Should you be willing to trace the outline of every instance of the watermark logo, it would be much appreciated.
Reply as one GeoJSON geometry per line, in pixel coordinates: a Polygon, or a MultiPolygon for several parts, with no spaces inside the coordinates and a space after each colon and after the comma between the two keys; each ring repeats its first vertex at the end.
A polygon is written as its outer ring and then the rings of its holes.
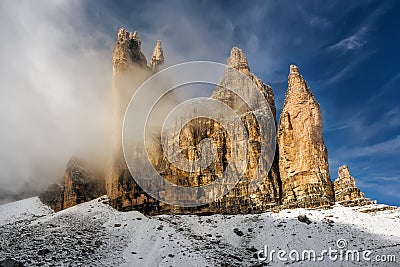
{"type": "Polygon", "coordinates": [[[125,115],[123,129],[123,149],[126,162],[132,176],[140,187],[148,194],[154,198],[172,205],[190,207],[203,205],[215,201],[229,192],[242,179],[246,172],[249,156],[249,146],[253,140],[249,140],[249,131],[244,122],[244,117],[251,113],[257,121],[256,126],[260,134],[260,154],[256,171],[249,181],[248,187],[249,193],[257,189],[264,180],[273,162],[276,146],[275,121],[266,98],[262,91],[249,76],[220,63],[202,61],[179,64],[165,69],[152,76],[143,83],[134,94],[129,104],[125,115]],[[155,142],[151,139],[160,136],[163,158],[176,168],[187,173],[200,173],[211,165],[217,156],[218,148],[212,138],[205,138],[197,145],[198,157],[189,159],[183,152],[180,143],[181,130],[192,121],[199,118],[210,119],[219,123],[226,132],[230,139],[229,156],[230,161],[225,168],[223,173],[210,183],[199,186],[181,186],[165,179],[157,170],[154,165],[154,159],[159,154],[151,152],[160,142],[155,142]],[[172,107],[170,103],[162,106],[163,98],[170,96],[174,89],[190,84],[206,84],[215,86],[214,97],[194,97],[177,104],[172,107]],[[231,101],[230,95],[235,97],[236,101],[231,101]]]}
{"type": "Polygon", "coordinates": [[[297,250],[269,250],[268,246],[264,246],[264,249],[257,252],[257,257],[260,262],[292,262],[305,261],[320,262],[326,260],[332,261],[355,262],[392,262],[392,263],[396,262],[396,255],[373,255],[373,251],[369,250],[355,250],[347,249],[348,243],[346,239],[341,238],[336,241],[336,247],[330,247],[321,251],[317,251],[310,249],[306,249],[301,251],[297,250]]]}

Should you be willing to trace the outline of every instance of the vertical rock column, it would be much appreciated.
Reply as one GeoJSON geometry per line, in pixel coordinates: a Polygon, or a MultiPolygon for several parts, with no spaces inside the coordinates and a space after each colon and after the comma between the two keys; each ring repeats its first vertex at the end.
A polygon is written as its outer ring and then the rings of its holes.
{"type": "Polygon", "coordinates": [[[282,200],[284,206],[289,208],[300,207],[314,207],[333,204],[334,196],[332,184],[330,178],[328,162],[328,154],[324,142],[322,134],[322,119],[319,105],[303,77],[301,76],[297,67],[291,64],[288,80],[288,86],[278,128],[279,170],[282,183],[282,189],[283,193],[282,200]]]}
{"type": "Polygon", "coordinates": [[[160,67],[164,64],[164,58],[163,51],[161,46],[161,42],[162,41],[158,40],[154,49],[152,55],[149,66],[154,72],[158,71],[160,67]]]}
{"type": "MultiPolygon", "coordinates": [[[[120,210],[132,208],[133,194],[137,194],[140,189],[134,181],[125,162],[122,147],[122,129],[123,119],[126,109],[131,97],[140,84],[152,73],[147,65],[147,61],[141,50],[141,42],[136,32],[132,33],[122,28],[118,32],[116,44],[113,53],[112,63],[113,67],[113,96],[114,100],[113,131],[112,141],[113,151],[110,168],[106,178],[106,183],[107,193],[110,199],[111,205],[120,210]]],[[[137,196],[137,199],[142,199],[137,196]]]]}

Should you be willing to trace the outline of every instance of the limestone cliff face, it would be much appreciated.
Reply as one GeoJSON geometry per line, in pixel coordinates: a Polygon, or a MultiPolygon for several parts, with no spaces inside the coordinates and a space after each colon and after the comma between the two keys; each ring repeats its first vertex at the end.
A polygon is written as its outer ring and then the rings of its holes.
{"type": "MultiPolygon", "coordinates": [[[[284,208],[327,206],[334,203],[335,199],[343,205],[362,205],[370,203],[355,185],[354,179],[350,174],[347,167],[340,167],[338,177],[333,186],[330,179],[327,153],[322,134],[322,121],[320,107],[310,89],[296,66],[291,65],[288,80],[288,87],[277,130],[277,145],[272,167],[268,168],[269,163],[261,151],[261,133],[256,118],[247,105],[235,94],[226,88],[232,87],[243,88],[249,92],[257,90],[262,93],[270,107],[276,124],[276,108],[272,88],[264,83],[252,73],[243,51],[236,47],[232,48],[227,64],[250,78],[255,83],[256,89],[226,72],[211,97],[224,103],[235,111],[244,125],[248,136],[229,136],[223,126],[217,121],[203,117],[194,119],[184,125],[176,125],[179,130],[179,148],[188,160],[198,160],[200,153],[199,144],[204,139],[209,138],[213,140],[216,150],[214,161],[203,171],[187,172],[177,168],[168,161],[161,147],[160,129],[152,128],[150,142],[146,142],[150,160],[161,176],[175,185],[196,187],[211,183],[221,176],[229,163],[238,155],[238,151],[231,151],[231,142],[248,139],[249,148],[247,169],[242,178],[228,194],[206,205],[192,208],[183,208],[164,204],[151,197],[137,185],[125,162],[122,147],[122,123],[127,106],[134,92],[146,78],[160,70],[164,62],[164,54],[159,40],[156,44],[149,65],[141,50],[141,42],[137,33],[132,33],[120,28],[118,32],[112,60],[113,74],[114,117],[113,122],[113,151],[105,177],[106,191],[112,207],[122,211],[135,210],[148,214],[173,213],[194,213],[201,214],[224,213],[251,213],[284,208]],[[254,191],[249,190],[252,178],[255,173],[264,178],[263,183],[254,191]]],[[[96,173],[91,171],[77,160],[71,160],[67,166],[63,181],[54,185],[40,195],[41,200],[57,211],[97,197],[105,193],[96,173]]],[[[147,155],[142,151],[133,150],[142,159],[147,161],[147,155]]],[[[166,144],[174,145],[175,136],[168,136],[166,144]]],[[[144,172],[138,165],[133,174],[142,176],[144,172]]],[[[188,201],[197,196],[184,196],[188,201]]],[[[167,99],[166,103],[175,103],[173,99],[167,99]]],[[[158,95],[157,91],[148,93],[158,95]]]]}
{"type": "MultiPolygon", "coordinates": [[[[272,164],[271,170],[267,166],[267,161],[261,153],[261,142],[260,131],[255,117],[239,97],[226,88],[250,86],[235,76],[231,77],[228,71],[221,79],[220,85],[215,90],[211,97],[224,103],[230,107],[238,114],[245,126],[248,134],[248,139],[244,136],[229,136],[223,126],[215,120],[204,118],[194,119],[183,127],[180,133],[180,147],[186,157],[190,160],[198,160],[200,141],[206,138],[212,139],[217,148],[215,159],[209,167],[201,171],[189,173],[178,169],[172,165],[164,158],[160,159],[157,169],[163,177],[172,183],[184,186],[201,186],[212,182],[221,177],[227,166],[240,151],[231,151],[232,137],[237,143],[247,139],[249,143],[249,158],[247,170],[242,178],[227,195],[203,207],[188,209],[180,209],[179,212],[189,212],[236,213],[257,212],[278,206],[280,202],[280,185],[277,158],[272,164]],[[254,192],[249,190],[249,185],[256,171],[258,165],[258,174],[264,178],[262,185],[254,192]]],[[[246,88],[250,90],[259,90],[264,96],[269,104],[274,116],[276,111],[272,89],[251,73],[244,53],[239,49],[234,47],[227,62],[229,66],[234,68],[245,74],[256,84],[256,88],[246,88]]],[[[175,127],[181,128],[182,124],[175,127]]],[[[174,140],[173,136],[168,140],[174,140]]]]}
{"type": "MultiPolygon", "coordinates": [[[[280,183],[277,156],[272,164],[271,169],[268,169],[264,155],[260,154],[261,140],[261,133],[256,118],[245,105],[241,102],[240,98],[225,88],[234,87],[241,87],[246,86],[242,80],[226,76],[221,79],[221,86],[217,87],[212,96],[214,98],[230,106],[240,117],[247,129],[249,145],[249,159],[246,173],[242,180],[237,183],[234,189],[221,199],[211,205],[216,206],[216,210],[226,209],[227,213],[238,212],[245,212],[268,209],[280,204],[280,183]],[[249,192],[249,184],[258,167],[259,174],[264,178],[263,184],[254,192],[249,192]]],[[[276,115],[276,110],[273,91],[270,86],[265,84],[251,72],[248,64],[247,59],[241,49],[233,47],[228,60],[227,65],[240,71],[248,76],[254,83],[259,91],[263,94],[267,101],[273,114],[274,120],[276,115]]],[[[254,88],[249,88],[249,90],[254,90],[254,88]]],[[[230,158],[227,154],[226,158],[230,158]]]]}
{"type": "Polygon", "coordinates": [[[288,80],[288,88],[280,118],[278,129],[279,165],[280,176],[282,181],[283,197],[282,195],[283,204],[288,207],[314,207],[324,205],[330,205],[334,200],[334,195],[329,173],[328,159],[328,155],[322,135],[322,119],[319,105],[303,77],[301,76],[297,67],[291,64],[288,80]]]}
{"type": "Polygon", "coordinates": [[[338,178],[334,182],[335,201],[341,204],[346,206],[359,205],[363,205],[373,203],[370,199],[364,197],[365,196],[356,185],[355,179],[351,176],[347,165],[342,165],[338,170],[338,178]]]}
{"type": "MultiPolygon", "coordinates": [[[[209,212],[218,213],[236,213],[267,209],[269,207],[279,205],[280,197],[280,183],[277,162],[276,159],[270,172],[263,164],[259,170],[266,179],[257,192],[253,193],[251,197],[248,191],[248,183],[255,171],[260,155],[260,134],[255,117],[245,113],[249,110],[240,110],[234,95],[224,90],[217,88],[212,97],[224,102],[236,110],[242,113],[242,119],[245,124],[250,136],[250,157],[248,171],[243,179],[231,193],[216,202],[201,207],[191,208],[178,208],[163,204],[148,196],[134,181],[124,161],[119,140],[115,141],[115,151],[111,171],[108,176],[108,193],[111,205],[120,210],[127,210],[136,209],[148,213],[166,213],[170,212],[187,213],[205,213],[209,212]]],[[[210,183],[222,174],[230,160],[231,154],[236,152],[230,150],[230,140],[222,126],[217,122],[209,119],[199,118],[190,122],[182,129],[180,137],[180,147],[190,161],[196,158],[196,148],[204,138],[212,138],[218,149],[217,155],[214,162],[206,169],[198,173],[188,173],[173,166],[165,157],[162,150],[155,143],[155,148],[150,159],[160,174],[167,180],[175,184],[183,186],[199,186],[210,183]]],[[[133,82],[143,81],[142,77],[147,75],[140,75],[134,81],[133,77],[139,73],[148,73],[148,69],[155,71],[165,62],[160,42],[157,42],[148,68],[139,62],[146,62],[141,59],[131,67],[120,64],[118,59],[113,59],[114,67],[114,89],[117,97],[116,118],[122,115],[121,111],[126,109],[126,103],[123,102],[127,95],[123,95],[126,84],[121,83],[125,76],[131,76],[128,85],[132,87],[133,82]]],[[[250,77],[255,83],[267,100],[274,115],[276,111],[272,89],[251,73],[246,58],[241,50],[234,47],[228,60],[229,66],[237,69],[250,77]]],[[[119,31],[115,51],[113,56],[128,55],[134,53],[119,51],[132,48],[121,44],[119,31]]],[[[224,82],[234,84],[241,81],[235,81],[227,77],[223,77],[224,82]]],[[[114,129],[120,136],[120,129],[114,129]]],[[[129,36],[129,34],[122,34],[122,36],[129,36]]],[[[134,54],[140,54],[137,50],[134,54]]],[[[130,46],[136,48],[139,46],[130,46]]],[[[194,196],[186,196],[190,198],[194,196]]]]}
{"type": "Polygon", "coordinates": [[[81,203],[86,202],[106,194],[104,178],[99,172],[92,170],[82,161],[75,158],[72,158],[68,163],[62,181],[58,184],[53,184],[39,196],[42,202],[50,206],[53,210],[58,211],[74,206],[81,203]]]}

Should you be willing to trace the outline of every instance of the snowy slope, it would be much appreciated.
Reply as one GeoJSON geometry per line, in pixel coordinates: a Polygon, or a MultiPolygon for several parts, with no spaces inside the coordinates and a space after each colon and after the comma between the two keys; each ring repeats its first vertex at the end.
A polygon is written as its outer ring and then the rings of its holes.
{"type": "Polygon", "coordinates": [[[51,211],[36,198],[32,198],[0,206],[0,261],[6,258],[12,258],[29,266],[35,265],[50,266],[228,266],[313,266],[398,266],[400,261],[400,209],[377,211],[378,205],[360,208],[349,208],[337,206],[327,210],[307,210],[303,209],[285,210],[278,213],[268,213],[248,215],[220,215],[206,216],[184,215],[180,216],[164,215],[147,218],[138,212],[118,212],[107,205],[107,199],[103,197],[57,213],[51,211]],[[264,253],[257,253],[267,247],[267,253],[276,250],[293,251],[313,250],[318,253],[325,249],[337,249],[339,239],[348,245],[342,250],[371,251],[370,261],[333,261],[326,257],[318,263],[315,256],[292,260],[286,255],[287,260],[279,260],[276,253],[272,259],[259,260],[257,254],[263,258],[264,253]],[[398,263],[373,261],[377,255],[395,255],[398,263]],[[308,223],[298,221],[298,215],[307,215],[308,223]]]}

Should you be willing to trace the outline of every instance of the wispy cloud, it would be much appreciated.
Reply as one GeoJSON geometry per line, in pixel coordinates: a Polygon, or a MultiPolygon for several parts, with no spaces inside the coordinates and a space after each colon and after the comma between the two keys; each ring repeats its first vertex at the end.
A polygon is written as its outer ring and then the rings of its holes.
{"type": "Polygon", "coordinates": [[[367,44],[368,40],[368,33],[373,30],[377,21],[379,17],[386,13],[388,7],[387,5],[383,5],[374,10],[361,24],[352,34],[338,41],[332,45],[328,47],[328,50],[340,50],[345,53],[353,50],[357,50],[363,48],[367,44]]]}
{"type": "Polygon", "coordinates": [[[352,60],[338,72],[327,80],[327,84],[332,84],[350,77],[352,73],[357,66],[363,62],[373,54],[373,52],[371,51],[363,54],[364,55],[359,56],[352,60]]]}
{"type": "Polygon", "coordinates": [[[352,114],[342,121],[338,121],[330,123],[329,126],[324,129],[324,134],[328,134],[344,130],[346,131],[359,140],[368,140],[377,136],[380,134],[393,131],[400,127],[400,106],[396,106],[388,107],[387,111],[383,113],[379,116],[373,120],[371,120],[369,106],[367,106],[362,109],[357,110],[354,114],[352,114]]]}
{"type": "Polygon", "coordinates": [[[347,149],[343,148],[338,150],[343,156],[345,158],[356,158],[370,156],[381,156],[396,155],[400,154],[400,135],[398,135],[394,138],[390,139],[371,145],[356,147],[351,149],[347,149]]]}
{"type": "Polygon", "coordinates": [[[359,30],[352,35],[339,41],[336,43],[330,46],[329,49],[340,49],[344,51],[356,50],[361,48],[368,42],[365,38],[368,31],[367,27],[366,26],[362,26],[359,30]]]}

